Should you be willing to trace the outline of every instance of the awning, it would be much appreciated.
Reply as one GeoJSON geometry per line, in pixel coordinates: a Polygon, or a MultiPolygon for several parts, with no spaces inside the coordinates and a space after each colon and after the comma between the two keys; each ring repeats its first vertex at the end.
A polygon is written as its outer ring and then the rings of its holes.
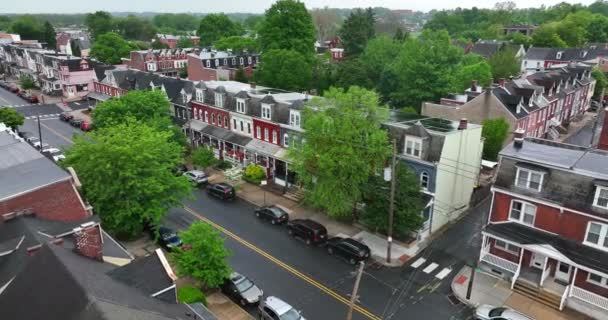
{"type": "Polygon", "coordinates": [[[198,131],[200,131],[208,125],[199,120],[195,120],[193,119],[189,121],[188,126],[191,130],[198,131]]]}
{"type": "Polygon", "coordinates": [[[113,97],[108,95],[95,92],[89,92],[87,96],[90,98],[100,101],[104,101],[108,100],[113,97]]]}
{"type": "Polygon", "coordinates": [[[274,156],[281,148],[281,147],[273,144],[258,140],[253,139],[255,140],[250,141],[245,147],[247,149],[251,150],[255,152],[266,154],[266,155],[274,157],[274,156]]]}
{"type": "Polygon", "coordinates": [[[281,148],[274,154],[274,158],[284,161],[288,162],[288,149],[284,148],[281,148]]]}

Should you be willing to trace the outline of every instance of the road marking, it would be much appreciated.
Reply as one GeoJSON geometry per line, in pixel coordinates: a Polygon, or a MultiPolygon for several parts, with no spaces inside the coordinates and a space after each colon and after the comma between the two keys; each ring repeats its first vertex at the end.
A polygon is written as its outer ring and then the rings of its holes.
{"type": "Polygon", "coordinates": [[[71,144],[75,143],[70,139],[66,137],[60,133],[53,129],[52,129],[46,125],[41,122],[40,121],[41,126],[45,127],[47,129],[51,132],[58,136],[59,137],[63,139],[71,144]]]}
{"type": "Polygon", "coordinates": [[[438,264],[433,262],[424,269],[423,272],[428,274],[432,272],[434,270],[439,266],[438,264]]]}
{"type": "MultiPolygon", "coordinates": [[[[350,301],[346,298],[320,283],[316,281],[273,256],[250,243],[228,230],[210,220],[194,210],[184,205],[185,210],[194,216],[211,225],[211,226],[252,250],[301,279],[332,297],[345,305],[350,305],[350,301]]],[[[360,313],[370,319],[377,320],[381,320],[383,319],[357,304],[354,305],[354,310],[360,313]]]]}
{"type": "MultiPolygon", "coordinates": [[[[40,115],[40,118],[58,117],[60,114],[61,113],[56,113],[54,114],[46,114],[40,115]]],[[[38,116],[28,116],[24,118],[27,119],[37,119],[38,116]]]]}
{"type": "Polygon", "coordinates": [[[438,273],[438,274],[434,276],[439,279],[443,279],[453,270],[450,268],[444,268],[443,270],[438,273]]]}
{"type": "Polygon", "coordinates": [[[426,259],[424,258],[420,258],[416,260],[411,266],[411,267],[416,268],[420,267],[420,266],[426,262],[426,259]]]}

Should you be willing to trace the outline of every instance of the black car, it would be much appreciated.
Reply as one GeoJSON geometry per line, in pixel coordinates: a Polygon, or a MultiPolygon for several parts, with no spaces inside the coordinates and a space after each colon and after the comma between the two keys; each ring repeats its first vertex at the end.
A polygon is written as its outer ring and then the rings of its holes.
{"type": "Polygon", "coordinates": [[[327,252],[331,255],[335,255],[343,258],[353,265],[370,257],[370,248],[364,244],[350,238],[335,237],[328,240],[327,245],[327,252]]]}
{"type": "Polygon", "coordinates": [[[80,127],[80,126],[84,121],[83,119],[73,118],[70,120],[69,121],[70,125],[74,126],[75,127],[80,127]]]}
{"type": "Polygon", "coordinates": [[[246,277],[234,271],[224,283],[221,288],[224,293],[239,302],[243,306],[250,304],[255,304],[259,302],[263,292],[260,288],[255,285],[255,283],[246,277]]]}
{"type": "Polygon", "coordinates": [[[287,212],[282,208],[278,206],[266,206],[268,207],[263,207],[255,210],[255,216],[262,219],[269,220],[273,224],[279,224],[287,222],[289,220],[289,216],[287,212]]]}
{"type": "Polygon", "coordinates": [[[207,191],[209,195],[216,197],[223,200],[232,200],[235,198],[236,192],[235,193],[234,187],[226,183],[218,183],[216,184],[211,184],[207,187],[207,191]]]}
{"type": "Polygon", "coordinates": [[[169,251],[170,251],[174,248],[178,247],[182,245],[182,241],[173,230],[169,228],[164,226],[159,226],[157,233],[158,237],[157,240],[162,247],[169,251]]]}
{"type": "Polygon", "coordinates": [[[59,119],[60,117],[60,120],[68,122],[75,118],[74,117],[72,114],[65,112],[63,113],[61,113],[59,119]]]}
{"type": "Polygon", "coordinates": [[[320,244],[324,243],[327,239],[327,230],[324,226],[319,223],[309,219],[296,219],[288,222],[287,227],[289,235],[303,239],[307,245],[314,244],[320,244]]]}

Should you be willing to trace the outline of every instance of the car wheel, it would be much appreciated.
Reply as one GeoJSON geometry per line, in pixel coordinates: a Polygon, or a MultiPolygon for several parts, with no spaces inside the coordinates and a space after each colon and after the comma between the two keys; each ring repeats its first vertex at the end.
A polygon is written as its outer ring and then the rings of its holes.
{"type": "Polygon", "coordinates": [[[306,239],[305,243],[307,244],[305,245],[311,245],[311,243],[312,243],[310,239],[306,239]]]}
{"type": "Polygon", "coordinates": [[[288,229],[288,233],[290,236],[294,236],[294,232],[290,229],[289,231],[288,229]]]}
{"type": "Polygon", "coordinates": [[[329,247],[327,249],[328,254],[333,255],[333,248],[329,247]]]}
{"type": "Polygon", "coordinates": [[[260,217],[260,213],[258,212],[255,213],[256,217],[260,218],[258,217],[260,217]]]}
{"type": "Polygon", "coordinates": [[[271,222],[272,225],[275,225],[276,224],[276,220],[274,219],[272,219],[271,222]]]}
{"type": "Polygon", "coordinates": [[[351,265],[355,265],[356,264],[356,260],[354,258],[350,258],[349,262],[351,265]]]}

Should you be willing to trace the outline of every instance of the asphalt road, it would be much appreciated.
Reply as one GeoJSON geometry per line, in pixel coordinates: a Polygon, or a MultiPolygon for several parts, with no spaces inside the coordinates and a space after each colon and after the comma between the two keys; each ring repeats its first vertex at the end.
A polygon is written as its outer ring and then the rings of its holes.
{"type": "Polygon", "coordinates": [[[589,147],[592,142],[591,141],[593,134],[593,129],[595,125],[595,141],[601,132],[602,128],[603,118],[605,116],[605,112],[600,112],[599,115],[600,119],[596,119],[596,121],[590,121],[582,128],[575,134],[569,137],[565,142],[571,144],[579,145],[580,146],[589,147]],[[596,123],[597,121],[597,127],[596,123]]]}
{"type": "Polygon", "coordinates": [[[15,94],[3,88],[0,88],[0,106],[16,106],[30,104],[29,102],[19,97],[15,94]]]}

